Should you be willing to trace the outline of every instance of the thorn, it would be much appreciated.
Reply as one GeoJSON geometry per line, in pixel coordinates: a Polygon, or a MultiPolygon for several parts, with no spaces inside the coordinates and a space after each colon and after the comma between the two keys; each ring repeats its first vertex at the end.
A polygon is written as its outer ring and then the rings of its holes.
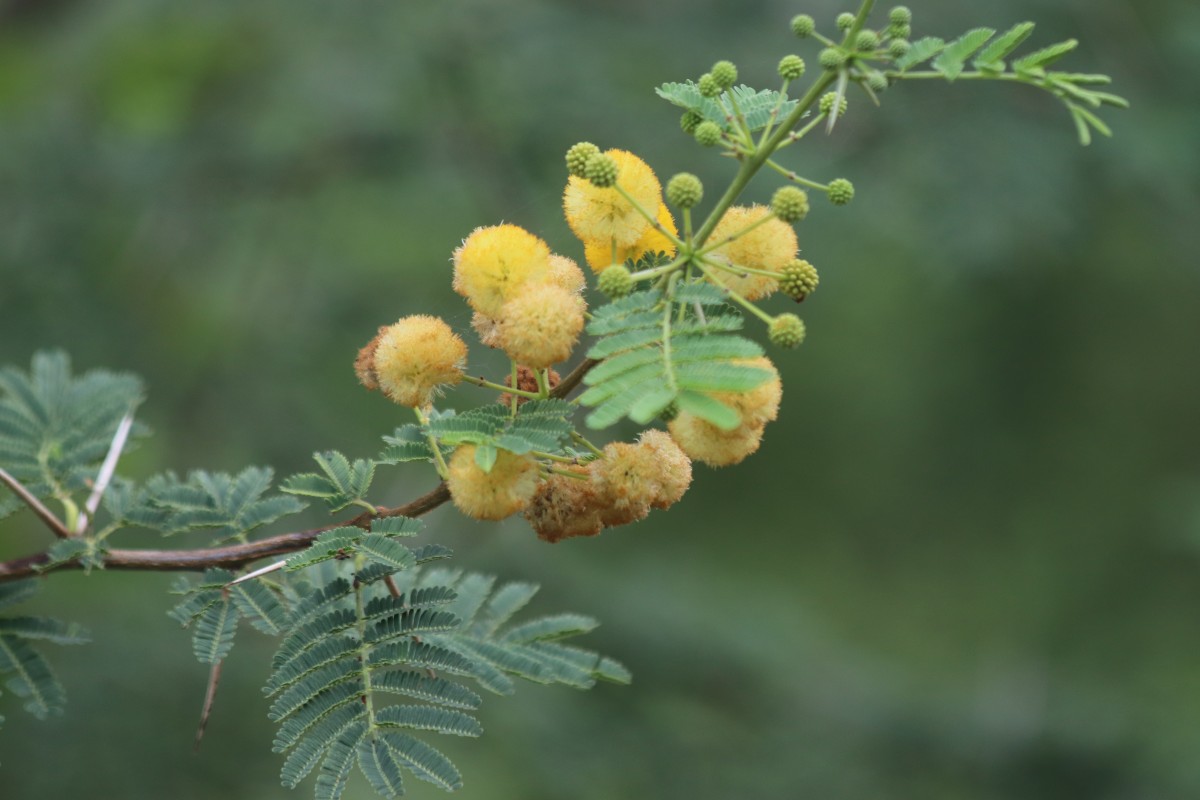
{"type": "Polygon", "coordinates": [[[211,668],[201,714],[194,741],[193,751],[198,753],[214,703],[222,669],[223,661],[217,661],[211,668]]]}

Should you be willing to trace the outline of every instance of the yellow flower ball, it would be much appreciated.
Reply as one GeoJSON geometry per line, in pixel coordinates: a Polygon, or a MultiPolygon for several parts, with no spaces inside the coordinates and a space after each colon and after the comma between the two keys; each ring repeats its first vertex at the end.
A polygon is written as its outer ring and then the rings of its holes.
{"type": "MultiPolygon", "coordinates": [[[[736,268],[743,267],[778,273],[795,257],[798,251],[797,237],[791,225],[772,218],[747,233],[714,249],[708,256],[736,268]]],[[[725,240],[770,214],[770,208],[759,205],[748,207],[734,207],[729,209],[717,225],[707,242],[711,244],[725,240]]],[[[717,277],[723,285],[751,300],[764,298],[776,290],[779,280],[775,277],[746,273],[740,275],[716,269],[717,277]]]]}
{"type": "Polygon", "coordinates": [[[401,405],[417,408],[427,407],[442,386],[457,384],[462,378],[467,351],[466,343],[441,319],[426,315],[404,317],[393,325],[381,329],[375,340],[369,370],[360,369],[360,380],[370,388],[367,378],[372,381],[391,399],[401,405]]]}
{"type": "Polygon", "coordinates": [[[549,282],[562,288],[573,294],[581,294],[586,287],[586,277],[575,261],[567,257],[553,254],[550,258],[549,282]]]}
{"type": "Polygon", "coordinates": [[[692,478],[691,460],[668,433],[660,430],[652,429],[644,432],[639,439],[639,447],[652,453],[657,463],[657,486],[655,495],[651,502],[653,508],[665,509],[678,502],[689,488],[692,478]]]}
{"type": "Polygon", "coordinates": [[[565,360],[571,353],[583,328],[585,304],[582,298],[555,284],[530,284],[520,294],[503,305],[499,317],[498,344],[518,364],[540,369],[565,360]]]}
{"type": "Polygon", "coordinates": [[[491,348],[499,348],[499,321],[477,311],[472,313],[471,325],[479,337],[482,344],[491,348]]]}
{"type": "Polygon", "coordinates": [[[475,462],[475,445],[462,445],[454,452],[448,464],[447,484],[453,502],[465,515],[484,520],[501,520],[524,509],[532,499],[538,486],[538,467],[535,460],[527,456],[519,456],[504,450],[498,450],[497,458],[490,471],[485,472],[475,462]]]}
{"type": "Polygon", "coordinates": [[[681,412],[668,426],[672,437],[687,455],[710,466],[717,467],[732,465],[740,462],[759,448],[763,433],[763,427],[744,424],[730,431],[725,431],[688,412],[681,412]]]}
{"type": "Polygon", "coordinates": [[[454,253],[453,289],[466,298],[474,310],[496,318],[503,303],[512,298],[527,284],[545,279],[550,272],[550,249],[543,240],[515,225],[504,224],[495,226],[476,228],[454,253]]]}
{"type": "MultiPolygon", "coordinates": [[[[598,535],[604,527],[600,517],[600,503],[592,480],[582,480],[561,475],[553,475],[548,479],[539,484],[537,492],[524,514],[529,523],[540,539],[550,542],[556,542],[566,538],[598,535]]],[[[589,472],[586,466],[568,467],[571,472],[587,477],[589,472]]]]}
{"type": "MultiPolygon", "coordinates": [[[[569,178],[563,199],[565,217],[572,231],[584,242],[596,241],[615,242],[618,247],[632,246],[650,226],[650,221],[644,217],[614,188],[598,188],[585,179],[573,176],[569,178]]],[[[613,149],[604,153],[616,162],[618,169],[617,185],[626,192],[648,213],[653,209],[657,209],[661,201],[661,187],[652,169],[638,157],[626,151],[613,149]]]]}
{"type": "MultiPolygon", "coordinates": [[[[645,254],[661,252],[674,256],[677,251],[674,242],[654,227],[649,227],[633,245],[624,248],[618,247],[614,258],[614,249],[611,240],[585,241],[585,258],[590,267],[597,273],[614,263],[622,264],[631,259],[635,262],[645,254]]],[[[660,203],[656,221],[673,235],[678,235],[678,230],[667,206],[660,203]]]]}

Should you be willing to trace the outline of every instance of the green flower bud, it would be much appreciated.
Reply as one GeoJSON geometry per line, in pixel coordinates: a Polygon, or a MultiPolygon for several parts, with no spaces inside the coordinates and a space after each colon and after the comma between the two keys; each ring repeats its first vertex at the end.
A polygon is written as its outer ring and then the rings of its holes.
{"type": "Polygon", "coordinates": [[[889,36],[894,39],[908,39],[911,35],[911,26],[907,24],[893,24],[888,27],[887,31],[889,36]]]}
{"type": "Polygon", "coordinates": [[[849,180],[842,178],[833,180],[829,185],[828,192],[829,200],[835,205],[842,206],[847,204],[854,198],[854,188],[852,184],[849,180]]]}
{"type": "Polygon", "coordinates": [[[887,89],[889,85],[888,80],[883,73],[877,71],[873,71],[867,75],[866,85],[875,92],[881,92],[887,89]]]}
{"type": "Polygon", "coordinates": [[[785,348],[794,348],[803,342],[806,334],[806,329],[802,320],[794,314],[786,313],[778,316],[770,323],[768,331],[769,339],[773,345],[785,348]]]}
{"type": "Polygon", "coordinates": [[[793,17],[791,21],[791,29],[794,35],[800,38],[806,38],[812,35],[815,30],[815,21],[812,16],[805,14],[800,14],[793,17]]]}
{"type": "Polygon", "coordinates": [[[634,287],[635,283],[629,270],[626,266],[619,264],[612,264],[599,273],[597,285],[600,291],[610,298],[615,299],[628,295],[634,287]]]}
{"type": "Polygon", "coordinates": [[[778,189],[774,194],[771,201],[771,209],[778,218],[785,222],[792,223],[802,220],[807,214],[809,210],[809,203],[807,193],[797,187],[785,186],[778,189]]]}
{"type": "Polygon", "coordinates": [[[704,121],[697,126],[694,133],[695,140],[702,145],[708,147],[714,146],[720,142],[722,134],[721,128],[716,124],[710,121],[704,121]]]}
{"type": "Polygon", "coordinates": [[[678,406],[675,402],[670,402],[659,414],[659,419],[668,423],[675,419],[679,414],[680,410],[678,406]]]}
{"type": "Polygon", "coordinates": [[[711,98],[720,94],[723,88],[714,76],[710,73],[706,73],[700,77],[697,85],[700,93],[703,97],[711,98]]]}
{"type": "Polygon", "coordinates": [[[589,142],[580,142],[570,147],[566,154],[566,163],[569,174],[576,177],[584,177],[587,161],[600,152],[597,146],[589,142]]]}
{"type": "Polygon", "coordinates": [[[879,35],[873,31],[864,30],[859,32],[855,41],[855,48],[860,51],[870,51],[875,49],[879,43],[879,35]]]}
{"type": "Polygon", "coordinates": [[[778,67],[778,72],[780,76],[787,80],[795,80],[803,76],[806,66],[802,58],[796,55],[787,55],[780,60],[778,67]]]}
{"type": "Polygon", "coordinates": [[[609,156],[602,154],[596,154],[587,160],[585,168],[585,178],[598,188],[607,188],[612,186],[616,183],[618,171],[617,163],[609,156]]]}
{"type": "Polygon", "coordinates": [[[690,135],[694,133],[696,128],[704,119],[702,115],[695,111],[689,110],[682,115],[680,122],[681,129],[686,133],[690,135]]]}
{"type": "Polygon", "coordinates": [[[816,269],[807,260],[794,259],[782,268],[778,282],[780,290],[798,302],[815,291],[819,283],[819,277],[816,269]]]}
{"type": "Polygon", "coordinates": [[[896,25],[907,24],[911,23],[912,16],[910,9],[904,6],[899,6],[892,8],[889,14],[889,19],[892,24],[896,25]]]}
{"type": "Polygon", "coordinates": [[[844,12],[837,15],[836,23],[839,30],[846,31],[852,27],[856,18],[854,13],[844,12]]]}
{"type": "MultiPolygon", "coordinates": [[[[829,114],[833,108],[835,101],[839,100],[836,92],[828,92],[820,98],[818,107],[820,112],[825,114],[829,114]]],[[[836,116],[840,118],[846,114],[848,107],[848,99],[843,95],[838,103],[836,116]]]]}
{"type": "Polygon", "coordinates": [[[888,50],[889,54],[892,58],[897,59],[905,55],[911,48],[910,42],[902,38],[896,38],[889,43],[888,50]]]}
{"type": "Polygon", "coordinates": [[[666,189],[666,195],[669,202],[682,209],[690,209],[699,203],[703,195],[703,188],[700,179],[691,173],[678,173],[669,180],[666,189]]]}
{"type": "Polygon", "coordinates": [[[841,50],[837,48],[826,48],[821,51],[819,55],[819,62],[822,68],[826,70],[835,70],[840,68],[846,63],[847,55],[841,50]]]}
{"type": "Polygon", "coordinates": [[[736,66],[731,62],[727,60],[722,60],[715,63],[712,68],[710,73],[722,91],[732,87],[736,81],[738,76],[738,72],[736,66]]]}

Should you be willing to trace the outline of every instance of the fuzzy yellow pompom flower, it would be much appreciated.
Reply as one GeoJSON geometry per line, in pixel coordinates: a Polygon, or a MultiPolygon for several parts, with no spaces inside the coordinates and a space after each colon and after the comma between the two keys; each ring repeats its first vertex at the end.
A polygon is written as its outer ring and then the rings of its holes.
{"type": "MultiPolygon", "coordinates": [[[[779,273],[798,253],[798,243],[794,228],[773,217],[740,237],[736,234],[771,214],[770,209],[764,206],[756,205],[748,207],[734,207],[729,209],[719,222],[708,240],[709,244],[721,242],[734,235],[738,238],[719,246],[709,254],[709,258],[728,264],[733,268],[742,267],[775,273],[779,273]]],[[[717,269],[717,278],[723,285],[750,300],[762,299],[775,291],[778,285],[777,277],[745,273],[741,275],[717,269]]]]}
{"type": "Polygon", "coordinates": [[[501,520],[524,509],[535,495],[538,482],[538,467],[536,461],[527,456],[520,456],[500,449],[491,470],[486,472],[477,465],[475,458],[476,446],[464,445],[455,450],[448,464],[447,484],[453,502],[465,515],[484,520],[501,520]]]}
{"type": "MultiPolygon", "coordinates": [[[[635,262],[644,255],[661,252],[674,257],[676,250],[674,242],[654,226],[648,228],[634,244],[626,248],[617,247],[615,254],[611,241],[585,241],[585,259],[594,272],[600,272],[612,264],[622,264],[631,259],[635,262]]],[[[666,204],[660,204],[657,216],[657,223],[673,235],[677,235],[678,231],[674,220],[666,204]]]]}
{"type": "MultiPolygon", "coordinates": [[[[627,247],[634,244],[650,226],[650,222],[614,188],[599,188],[584,178],[573,176],[568,180],[563,199],[565,217],[572,231],[585,243],[594,241],[615,242],[617,247],[627,247]]],[[[652,169],[638,157],[626,151],[614,149],[604,153],[616,163],[618,170],[617,185],[649,213],[658,208],[661,201],[661,187],[652,169]]]]}
{"type": "Polygon", "coordinates": [[[549,259],[550,265],[548,281],[564,289],[573,294],[581,294],[586,287],[586,277],[576,262],[568,257],[552,254],[549,259]]]}
{"type": "Polygon", "coordinates": [[[538,369],[565,360],[570,354],[583,328],[585,304],[582,298],[555,284],[546,283],[529,285],[517,296],[503,305],[499,315],[498,344],[516,363],[538,369]]]}
{"type": "Polygon", "coordinates": [[[668,426],[672,437],[687,455],[710,466],[719,467],[739,463],[759,448],[763,434],[763,426],[742,425],[730,431],[726,431],[688,412],[681,412],[668,426]]]}
{"type": "Polygon", "coordinates": [[[471,325],[479,337],[482,344],[491,348],[497,348],[500,346],[499,341],[499,322],[491,317],[477,311],[472,314],[471,325]]]}
{"type": "Polygon", "coordinates": [[[441,319],[426,315],[404,317],[393,325],[380,328],[378,334],[360,352],[354,366],[360,380],[367,388],[377,388],[398,404],[416,408],[427,407],[441,386],[457,384],[462,378],[467,351],[466,343],[441,319]]]}
{"type": "Polygon", "coordinates": [[[453,289],[468,300],[473,309],[493,318],[497,316],[503,303],[514,297],[524,287],[530,283],[544,280],[550,272],[550,249],[543,240],[515,225],[504,224],[499,226],[481,227],[471,233],[453,255],[454,268],[453,289]]]}
{"type": "Polygon", "coordinates": [[[604,448],[603,457],[592,463],[592,479],[604,505],[600,518],[609,527],[644,519],[651,507],[666,508],[678,501],[691,483],[691,461],[670,436],[661,431],[646,431],[636,444],[611,443],[604,448]]]}
{"type": "Polygon", "coordinates": [[[657,491],[650,504],[655,508],[665,509],[679,501],[690,486],[692,478],[691,460],[668,433],[660,430],[651,429],[644,432],[639,439],[639,447],[650,451],[657,460],[657,491]]]}
{"type": "Polygon", "coordinates": [[[779,373],[769,358],[764,356],[754,359],[738,359],[731,363],[758,368],[771,372],[771,378],[748,392],[720,392],[712,393],[713,397],[721,402],[734,408],[739,412],[742,424],[752,427],[761,427],[777,418],[782,396],[782,385],[779,373]]]}
{"type": "Polygon", "coordinates": [[[550,542],[556,542],[566,538],[598,535],[604,526],[600,516],[601,500],[585,466],[574,466],[567,469],[585,479],[554,475],[539,484],[536,494],[524,514],[529,523],[540,539],[550,542]]]}

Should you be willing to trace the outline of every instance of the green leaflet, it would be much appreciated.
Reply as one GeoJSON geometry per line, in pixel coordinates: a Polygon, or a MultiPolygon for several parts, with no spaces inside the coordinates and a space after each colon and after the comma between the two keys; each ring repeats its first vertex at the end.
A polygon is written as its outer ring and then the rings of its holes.
{"type": "Polygon", "coordinates": [[[287,477],[280,488],[287,493],[323,499],[331,510],[336,512],[354,503],[363,502],[373,478],[375,462],[363,459],[352,462],[336,450],[314,453],[314,458],[322,473],[303,473],[287,477]]]}
{"type": "MultiPolygon", "coordinates": [[[[22,700],[25,710],[40,719],[62,712],[66,698],[65,691],[47,661],[34,646],[34,642],[47,642],[63,645],[83,644],[89,640],[82,626],[42,617],[22,616],[18,617],[0,617],[0,680],[9,691],[22,700]]],[[[36,583],[30,579],[0,586],[0,608],[18,604],[29,598],[36,590],[36,583]]]]}
{"type": "Polygon", "coordinates": [[[430,415],[425,431],[444,445],[453,446],[468,444],[477,446],[476,462],[484,471],[489,471],[497,456],[496,450],[504,450],[521,456],[534,451],[551,452],[559,450],[574,429],[571,419],[574,409],[571,403],[557,398],[525,401],[519,408],[516,417],[511,417],[509,407],[498,404],[488,405],[459,414],[451,410],[430,415]]]}
{"type": "MultiPolygon", "coordinates": [[[[587,331],[601,337],[588,352],[589,357],[602,360],[583,380],[587,387],[578,402],[593,409],[586,422],[593,428],[605,428],[627,417],[642,425],[650,422],[684,395],[726,392],[747,392],[771,377],[767,370],[733,362],[761,357],[763,350],[756,342],[729,333],[742,327],[741,314],[727,305],[723,291],[704,280],[698,280],[676,286],[670,301],[658,290],[643,291],[596,309],[587,331]]],[[[725,428],[733,410],[714,400],[692,403],[687,410],[725,428]]]]}
{"type": "Polygon", "coordinates": [[[776,90],[756,90],[743,84],[721,94],[719,99],[703,97],[695,83],[690,80],[684,83],[665,83],[655,90],[659,96],[677,106],[700,114],[703,118],[720,126],[727,131],[732,129],[726,110],[732,111],[731,97],[745,118],[746,124],[751,132],[762,129],[772,120],[785,118],[797,106],[797,101],[788,99],[776,90]]]}
{"type": "Polygon", "coordinates": [[[116,497],[110,510],[114,516],[136,524],[144,524],[162,529],[165,534],[172,534],[197,529],[214,529],[219,541],[242,539],[256,529],[304,509],[306,505],[295,497],[283,495],[263,496],[270,488],[273,478],[273,469],[262,467],[250,467],[235,475],[194,471],[182,482],[171,472],[151,478],[134,498],[129,489],[116,497]]]}
{"type": "MultiPolygon", "coordinates": [[[[73,376],[67,354],[56,351],[35,353],[28,373],[12,367],[0,368],[0,464],[38,498],[87,491],[109,449],[121,418],[132,413],[143,400],[143,386],[135,376],[96,370],[73,376]]],[[[149,432],[143,425],[134,424],[126,449],[149,432]]],[[[8,513],[14,506],[7,492],[0,499],[0,509],[8,513]]]]}

